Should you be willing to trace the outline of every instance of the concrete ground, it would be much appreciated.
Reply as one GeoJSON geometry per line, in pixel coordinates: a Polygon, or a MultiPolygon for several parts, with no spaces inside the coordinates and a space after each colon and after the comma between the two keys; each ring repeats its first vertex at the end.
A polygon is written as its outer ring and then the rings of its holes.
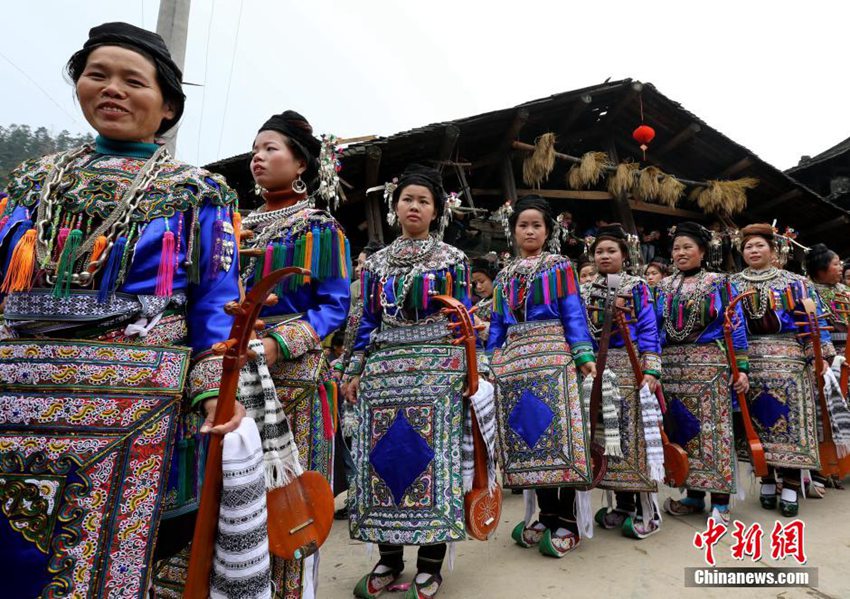
{"type": "MultiPolygon", "coordinates": [[[[454,572],[444,571],[444,584],[438,596],[444,599],[505,598],[546,598],[615,596],[619,598],[668,597],[726,598],[731,595],[750,598],[850,598],[850,491],[844,491],[829,490],[824,500],[803,500],[799,516],[805,523],[805,548],[808,558],[807,566],[818,568],[819,579],[817,587],[797,588],[684,588],[684,567],[704,567],[703,553],[692,545],[695,533],[705,531],[705,518],[695,516],[678,519],[665,515],[661,531],[642,541],[624,538],[619,531],[596,529],[593,539],[585,539],[576,551],[559,560],[542,556],[536,549],[521,549],[510,538],[511,529],[523,516],[522,496],[506,492],[500,527],[488,542],[468,541],[458,544],[454,572]]],[[[374,564],[366,555],[365,545],[349,539],[347,522],[337,521],[322,551],[318,598],[351,598],[354,585],[374,564]]],[[[776,512],[766,512],[758,505],[757,488],[754,484],[745,501],[736,503],[732,516],[747,525],[758,521],[766,532],[762,540],[764,557],[755,564],[749,557],[740,563],[731,557],[732,533],[727,533],[715,548],[718,566],[733,566],[766,568],[798,566],[793,557],[779,562],[770,559],[770,532],[777,520],[788,521],[776,512]]],[[[407,568],[402,580],[410,580],[415,573],[415,548],[407,548],[405,555],[407,568]]],[[[595,491],[593,501],[594,509],[602,506],[603,492],[595,491]]],[[[678,496],[678,491],[665,489],[660,497],[678,496]]],[[[400,599],[403,595],[385,593],[383,597],[400,599]]],[[[377,561],[377,548],[372,560],[377,561]]]]}

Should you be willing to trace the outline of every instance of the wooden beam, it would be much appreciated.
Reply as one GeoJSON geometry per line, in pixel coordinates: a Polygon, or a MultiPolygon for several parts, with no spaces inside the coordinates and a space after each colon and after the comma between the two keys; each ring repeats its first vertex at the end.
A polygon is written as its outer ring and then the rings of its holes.
{"type": "Polygon", "coordinates": [[[617,116],[630,104],[631,104],[638,95],[643,90],[643,85],[638,82],[633,82],[623,97],[614,108],[610,109],[605,116],[605,121],[608,123],[612,123],[617,116]]]}
{"type": "Polygon", "coordinates": [[[727,167],[716,176],[715,179],[727,179],[748,168],[756,161],[752,156],[744,156],[743,158],[727,167]]]}
{"type": "Polygon", "coordinates": [[[571,106],[570,111],[567,117],[561,125],[559,129],[560,134],[563,135],[569,133],[572,127],[578,119],[586,110],[592,102],[592,96],[588,94],[585,94],[576,99],[571,106]]]}
{"type": "MultiPolygon", "coordinates": [[[[383,234],[383,222],[381,206],[381,196],[377,191],[367,195],[366,202],[366,211],[369,240],[383,243],[384,239],[383,234]]],[[[382,150],[377,146],[369,146],[366,150],[365,185],[365,189],[369,189],[377,185],[379,174],[380,164],[382,157],[382,150]]]]}
{"type": "MultiPolygon", "coordinates": [[[[516,193],[520,196],[535,194],[545,197],[556,199],[567,199],[588,200],[605,201],[613,199],[611,195],[608,191],[589,191],[567,190],[539,189],[521,188],[523,189],[515,189],[516,193]]],[[[504,193],[499,189],[476,188],[471,190],[474,195],[487,196],[500,196],[504,193]]]]}
{"type": "Polygon", "coordinates": [[[449,160],[457,144],[460,133],[460,128],[453,124],[450,124],[445,127],[443,140],[437,158],[439,171],[442,171],[445,162],[449,160]]]}
{"type": "Polygon", "coordinates": [[[802,195],[802,190],[795,188],[770,200],[754,205],[748,205],[748,210],[749,212],[758,214],[767,212],[785,203],[802,195]]]}
{"type": "Polygon", "coordinates": [[[820,224],[810,228],[806,228],[805,231],[800,232],[807,237],[814,237],[825,232],[841,226],[845,226],[850,222],[850,218],[846,215],[840,215],[839,217],[832,220],[826,221],[820,224]]]}
{"type": "Polygon", "coordinates": [[[708,220],[709,216],[704,213],[700,212],[676,208],[671,208],[667,206],[663,205],[644,202],[640,200],[629,199],[629,207],[633,210],[686,218],[698,220],[708,220]]]}
{"type": "Polygon", "coordinates": [[[508,200],[514,203],[517,199],[517,193],[516,182],[514,174],[512,161],[510,153],[505,153],[500,166],[501,196],[502,201],[508,200]]]}
{"type": "MultiPolygon", "coordinates": [[[[521,108],[516,111],[513,121],[506,131],[500,144],[497,148],[479,160],[474,162],[472,166],[473,169],[479,168],[485,166],[499,165],[503,159],[503,155],[510,150],[514,141],[518,138],[519,134],[527,122],[530,115],[529,111],[525,108],[521,108]]],[[[490,173],[488,173],[485,178],[489,178],[490,173]]]]}
{"type": "MultiPolygon", "coordinates": [[[[634,235],[638,234],[633,214],[626,193],[622,193],[613,197],[614,207],[619,220],[626,232],[634,235]]],[[[609,139],[607,154],[612,164],[617,164],[619,160],[616,148],[616,142],[614,136],[609,139]]]]}
{"type": "Polygon", "coordinates": [[[701,127],[697,122],[692,122],[676,134],[663,145],[652,153],[655,160],[659,159],[673,150],[682,144],[688,141],[701,131],[701,127]]]}

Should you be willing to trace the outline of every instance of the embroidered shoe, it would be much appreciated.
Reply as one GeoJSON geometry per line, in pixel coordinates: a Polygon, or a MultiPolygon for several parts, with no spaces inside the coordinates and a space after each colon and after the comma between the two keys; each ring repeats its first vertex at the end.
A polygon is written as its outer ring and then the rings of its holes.
{"type": "Polygon", "coordinates": [[[622,532],[624,536],[640,540],[644,539],[656,533],[660,530],[660,520],[656,517],[645,522],[641,516],[627,516],[621,527],[622,532]]]}
{"type": "Polygon", "coordinates": [[[777,487],[775,483],[762,483],[761,486],[759,498],[761,507],[767,510],[771,510],[776,509],[777,503],[777,487]]]}
{"type": "Polygon", "coordinates": [[[553,534],[549,529],[546,529],[540,542],[538,548],[541,554],[552,557],[561,558],[571,551],[577,548],[580,543],[580,537],[570,531],[566,531],[564,535],[553,534]]]}
{"type": "Polygon", "coordinates": [[[442,583],[442,578],[439,573],[428,576],[425,580],[419,582],[420,575],[418,575],[411,584],[404,596],[404,599],[430,599],[436,595],[442,583]]]}
{"type": "Polygon", "coordinates": [[[536,520],[531,526],[526,527],[524,522],[518,523],[514,528],[511,534],[512,539],[521,547],[528,548],[535,546],[540,542],[546,529],[545,526],[536,520]]]}
{"type": "Polygon", "coordinates": [[[710,517],[714,518],[715,521],[728,527],[731,520],[731,512],[728,505],[712,504],[710,513],[710,517]]]}
{"type": "Polygon", "coordinates": [[[779,500],[779,510],[782,516],[789,517],[794,517],[798,515],[799,507],[799,495],[796,489],[787,484],[783,490],[779,500]]]}
{"type": "Polygon", "coordinates": [[[610,510],[604,507],[596,512],[594,519],[599,526],[605,529],[610,529],[621,528],[629,516],[629,513],[616,509],[610,510]]]}
{"type": "Polygon", "coordinates": [[[375,599],[379,596],[394,582],[398,579],[402,571],[389,569],[381,564],[377,564],[371,572],[359,580],[355,587],[353,592],[354,596],[363,599],[375,599]],[[378,573],[379,567],[383,569],[378,573]]]}
{"type": "Polygon", "coordinates": [[[705,506],[704,501],[698,500],[694,500],[686,497],[681,500],[675,500],[671,498],[666,499],[663,506],[664,511],[673,516],[685,516],[703,513],[705,506]]]}

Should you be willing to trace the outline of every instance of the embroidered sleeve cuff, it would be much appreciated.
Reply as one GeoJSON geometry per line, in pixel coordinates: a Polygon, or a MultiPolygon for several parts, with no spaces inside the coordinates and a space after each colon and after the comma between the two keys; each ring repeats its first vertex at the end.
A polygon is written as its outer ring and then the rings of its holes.
{"type": "Polygon", "coordinates": [[[285,359],[290,360],[296,359],[300,357],[310,350],[314,349],[321,343],[315,331],[309,323],[303,320],[298,320],[293,322],[288,322],[271,328],[267,333],[275,339],[278,343],[285,359]]]}
{"type": "Polygon", "coordinates": [[[189,396],[192,406],[196,405],[201,401],[218,395],[222,373],[222,357],[213,355],[211,352],[204,352],[199,358],[191,369],[189,379],[189,396]]]}
{"type": "Polygon", "coordinates": [[[822,343],[821,351],[824,359],[831,363],[836,354],[835,348],[832,342],[828,342],[826,343],[822,343]]]}
{"type": "Polygon", "coordinates": [[[580,343],[571,347],[571,352],[576,366],[580,366],[588,362],[594,361],[595,357],[592,350],[592,345],[588,343],[580,343]]]}
{"type": "Polygon", "coordinates": [[[643,374],[650,374],[658,378],[660,378],[662,366],[661,356],[652,352],[644,352],[641,357],[643,374]]]}
{"type": "Polygon", "coordinates": [[[738,368],[741,372],[748,373],[750,369],[749,366],[749,362],[748,357],[744,356],[745,357],[736,356],[736,361],[738,368]]]}
{"type": "Polygon", "coordinates": [[[360,351],[353,353],[349,362],[345,375],[349,377],[357,376],[361,374],[364,368],[365,362],[365,352],[360,351]]]}

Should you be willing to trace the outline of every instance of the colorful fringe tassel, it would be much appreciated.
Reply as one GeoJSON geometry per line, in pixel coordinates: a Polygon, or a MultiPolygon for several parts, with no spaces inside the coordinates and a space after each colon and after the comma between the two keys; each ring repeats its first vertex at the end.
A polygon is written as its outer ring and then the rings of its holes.
{"type": "Polygon", "coordinates": [[[4,293],[27,291],[32,288],[34,278],[36,258],[35,259],[36,229],[28,228],[15,246],[7,271],[0,290],[4,293]]]}
{"type": "Polygon", "coordinates": [[[83,238],[83,233],[79,229],[75,229],[69,233],[62,249],[56,275],[56,281],[53,290],[53,296],[56,298],[66,298],[70,296],[70,288],[73,277],[73,269],[75,261],[75,255],[82,244],[83,238]]]}
{"type": "Polygon", "coordinates": [[[116,287],[127,243],[127,239],[124,235],[117,239],[110,252],[106,267],[104,269],[99,288],[97,301],[100,303],[106,303],[109,295],[113,292],[116,287]]]}
{"type": "Polygon", "coordinates": [[[176,245],[175,236],[172,231],[166,231],[163,236],[163,240],[160,261],[158,267],[156,282],[155,295],[159,297],[171,297],[173,290],[173,283],[176,267],[176,245]]]}

